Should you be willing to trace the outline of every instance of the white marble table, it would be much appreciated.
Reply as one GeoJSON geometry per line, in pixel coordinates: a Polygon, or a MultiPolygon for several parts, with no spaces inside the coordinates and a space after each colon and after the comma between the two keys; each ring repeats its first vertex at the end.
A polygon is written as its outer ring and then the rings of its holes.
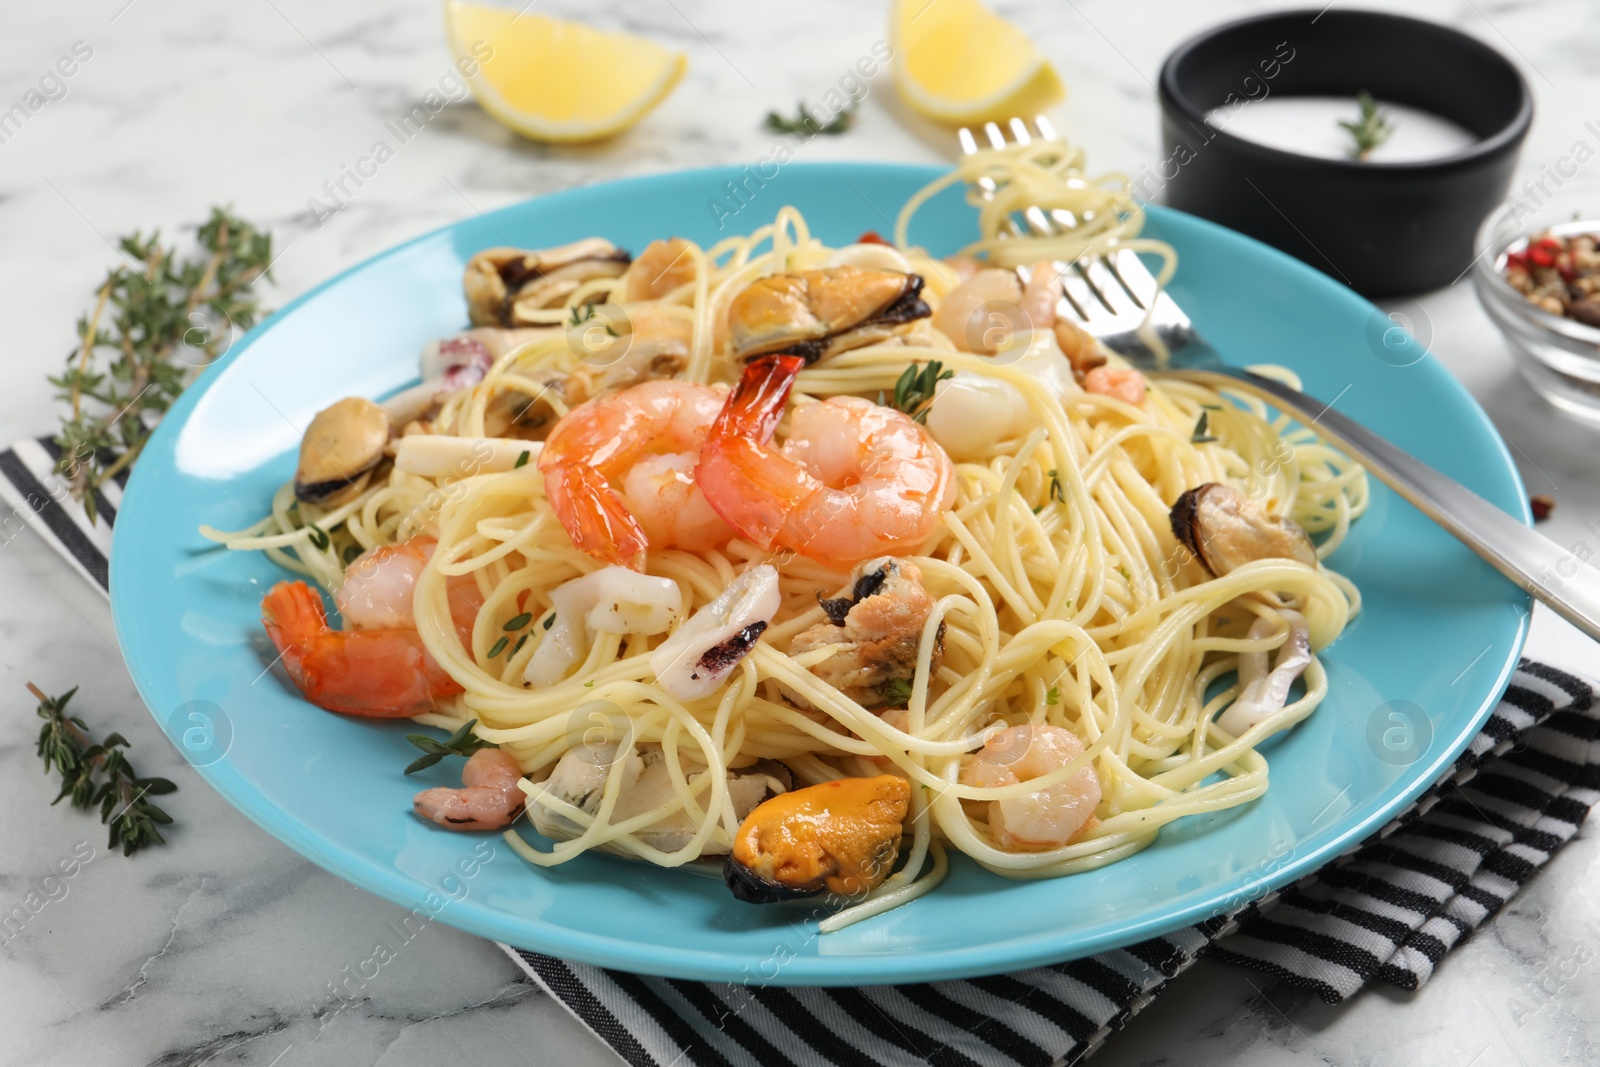
{"type": "MultiPolygon", "coordinates": [[[[755,7],[721,0],[555,5],[566,13],[643,30],[692,54],[687,81],[642,127],[606,146],[551,150],[518,141],[468,102],[451,102],[320,225],[307,200],[330,201],[328,188],[432,88],[453,94],[437,3],[423,0],[339,4],[270,0],[201,5],[170,0],[60,0],[0,8],[0,110],[21,99],[78,41],[92,52],[0,146],[0,302],[6,347],[0,363],[0,428],[11,437],[48,430],[54,410],[45,380],[72,346],[71,325],[114,253],[107,239],[139,227],[178,227],[220,202],[274,228],[282,254],[275,266],[277,304],[369,254],[449,221],[542,192],[619,175],[760,158],[773,139],[758,127],[766,110],[822,93],[885,32],[881,6],[837,1],[755,7]]],[[[0,736],[0,910],[9,910],[84,841],[96,854],[23,929],[0,945],[0,1061],[18,1064],[614,1064],[618,1060],[484,942],[435,923],[349,1008],[329,1012],[330,983],[369,952],[396,910],[292,854],[228,807],[159,739],[114,649],[107,606],[32,536],[0,544],[0,688],[14,725],[0,736]],[[35,760],[25,680],[56,690],[82,682],[81,703],[97,727],[125,731],[141,769],[177,779],[172,844],[130,860],[108,854],[97,822],[48,802],[54,791],[35,760]]],[[[1097,1056],[1096,1064],[1571,1064],[1600,1063],[1600,836],[1591,825],[1487,931],[1454,953],[1420,995],[1373,992],[1333,1009],[1248,972],[1202,962],[1097,1056]]],[[[1060,125],[1090,149],[1093,164],[1133,171],[1160,158],[1153,77],[1167,48],[1200,26],[1263,6],[1250,1],[1007,2],[999,5],[1034,34],[1072,85],[1060,125]]],[[[1553,493],[1559,508],[1546,530],[1563,544],[1594,539],[1584,523],[1600,520],[1596,434],[1559,417],[1514,376],[1500,342],[1464,284],[1401,305],[1510,441],[1531,490],[1553,493]]],[[[1600,7],[1580,0],[1523,4],[1415,0],[1391,5],[1458,25],[1515,57],[1538,93],[1539,115],[1522,161],[1528,175],[1585,139],[1599,85],[1600,7]]],[[[935,161],[949,152],[948,139],[906,117],[881,75],[850,135],[812,141],[802,157],[935,161]]],[[[1537,614],[1529,653],[1569,668],[1595,670],[1593,645],[1559,620],[1537,614]]]]}

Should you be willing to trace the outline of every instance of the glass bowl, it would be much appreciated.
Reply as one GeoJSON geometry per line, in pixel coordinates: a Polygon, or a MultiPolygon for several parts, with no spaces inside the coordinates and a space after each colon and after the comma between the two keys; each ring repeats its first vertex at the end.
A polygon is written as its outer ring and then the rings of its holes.
{"type": "Polygon", "coordinates": [[[1600,427],[1600,330],[1540,308],[1510,285],[1504,274],[1507,254],[1524,249],[1529,239],[1548,229],[1562,237],[1584,233],[1600,235],[1600,184],[1563,182],[1553,173],[1546,173],[1539,182],[1525,181],[1518,194],[1488,216],[1478,230],[1472,271],[1476,292],[1486,312],[1510,344],[1518,370],[1531,386],[1558,408],[1590,424],[1600,427]]]}

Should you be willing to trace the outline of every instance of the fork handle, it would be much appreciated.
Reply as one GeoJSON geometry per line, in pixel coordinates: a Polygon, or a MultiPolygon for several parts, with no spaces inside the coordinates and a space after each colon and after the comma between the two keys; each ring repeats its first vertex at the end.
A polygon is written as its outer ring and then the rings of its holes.
{"type": "Polygon", "coordinates": [[[1600,572],[1565,548],[1353,420],[1301,392],[1276,381],[1247,371],[1229,368],[1225,370],[1178,370],[1159,372],[1160,376],[1191,381],[1208,386],[1238,388],[1254,393],[1324,435],[1360,461],[1383,482],[1499,570],[1503,575],[1595,640],[1600,640],[1600,572]]]}

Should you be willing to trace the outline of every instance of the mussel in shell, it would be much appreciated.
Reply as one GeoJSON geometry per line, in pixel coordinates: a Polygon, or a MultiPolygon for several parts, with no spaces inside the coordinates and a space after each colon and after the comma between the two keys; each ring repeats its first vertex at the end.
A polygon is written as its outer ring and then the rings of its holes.
{"type": "Polygon", "coordinates": [[[735,354],[747,360],[775,351],[802,356],[808,363],[847,350],[883,341],[905,330],[910,322],[931,315],[931,307],[919,296],[925,282],[920,275],[846,265],[792,273],[777,274],[758,279],[736,296],[729,307],[728,321],[735,354]]]}
{"type": "Polygon", "coordinates": [[[897,858],[910,801],[910,782],[894,774],[867,778],[844,778],[780,794],[761,803],[743,820],[724,868],[724,879],[736,898],[751,903],[773,903],[826,893],[842,898],[860,898],[882,883],[892,869],[897,858]]]}

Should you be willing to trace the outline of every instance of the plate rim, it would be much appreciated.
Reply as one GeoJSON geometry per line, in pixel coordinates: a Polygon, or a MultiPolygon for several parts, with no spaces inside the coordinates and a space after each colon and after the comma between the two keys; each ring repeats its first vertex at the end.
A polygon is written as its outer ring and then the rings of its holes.
{"type": "MultiPolygon", "coordinates": [[[[1088,937],[1070,926],[1041,937],[950,949],[876,955],[791,956],[767,984],[803,986],[932,981],[1000,973],[1081,958],[1171,932],[1218,914],[1219,905],[1229,900],[1252,900],[1310,873],[1392,820],[1437,780],[1477,734],[1508,687],[1527,639],[1530,615],[1521,613],[1504,660],[1480,705],[1458,737],[1414,765],[1424,769],[1362,819],[1343,826],[1318,848],[1296,851],[1290,861],[1265,872],[1223,883],[1204,899],[1116,924],[1088,937]]],[[[302,305],[351,276],[467,224],[521,211],[529,204],[569,194],[644,185],[675,178],[715,179],[740,173],[734,164],[663,171],[565,188],[525,198],[476,216],[465,216],[384,249],[332,275],[284,305],[244,335],[188,387],[152,435],[159,442],[179,432],[200,399],[229,365],[302,305]]],[[[298,854],[344,880],[402,907],[419,907],[430,888],[393,867],[342,851],[339,862],[317,847],[316,834],[289,817],[224,759],[208,765],[190,764],[232,807],[298,854]]],[[[534,917],[520,920],[538,931],[541,945],[527,949],[622,971],[696,980],[741,982],[748,980],[751,960],[721,951],[688,950],[569,929],[534,917]]],[[[1283,270],[1307,278],[1329,297],[1381,314],[1375,305],[1303,262],[1247,236],[1189,213],[1147,204],[1152,220],[1171,215],[1222,240],[1252,244],[1283,270]]],[[[114,524],[108,589],[119,648],[141,699],[165,736],[156,686],[131,661],[117,550],[133,523],[114,524]]],[[[823,174],[873,171],[925,182],[950,172],[946,165],[861,161],[792,162],[785,170],[823,174]]],[[[1520,522],[1532,523],[1524,484],[1505,442],[1474,396],[1458,390],[1518,493],[1520,522]]],[[[435,917],[451,926],[500,943],[507,913],[479,906],[445,907],[435,917]]],[[[119,511],[140,507],[152,478],[145,465],[134,465],[119,511]]],[[[1449,370],[1427,349],[1421,363],[1452,379],[1449,370]]]]}

